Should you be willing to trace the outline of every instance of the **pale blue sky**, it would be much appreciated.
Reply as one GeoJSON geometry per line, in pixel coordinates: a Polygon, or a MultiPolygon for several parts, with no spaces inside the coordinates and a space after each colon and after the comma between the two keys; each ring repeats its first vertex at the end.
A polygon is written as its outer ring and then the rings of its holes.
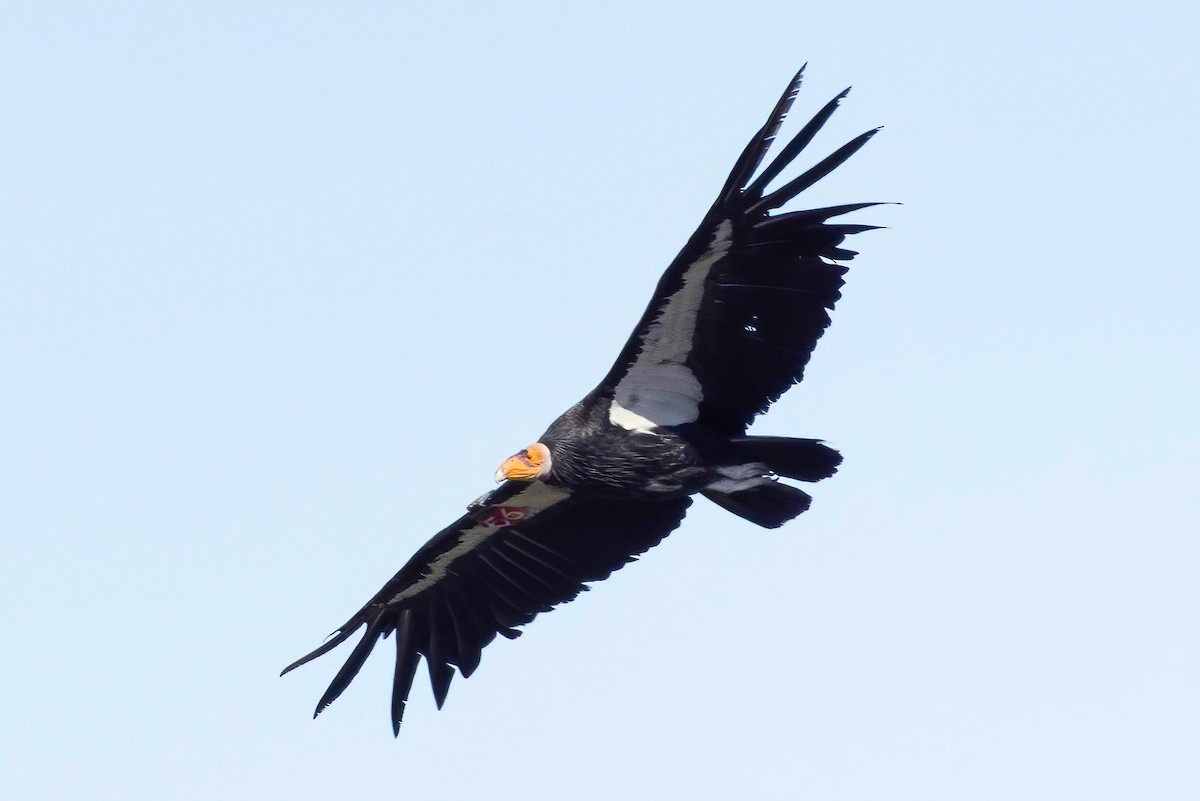
{"type": "Polygon", "coordinates": [[[8,799],[490,798],[495,799],[1192,799],[1200,796],[1200,560],[1197,206],[1197,13],[1183,3],[864,3],[613,3],[585,12],[554,4],[255,3],[6,3],[0,11],[0,621],[5,633],[0,783],[8,799]],[[485,650],[483,666],[436,712],[422,671],[399,742],[387,725],[391,649],[381,649],[346,695],[315,723],[308,716],[345,650],[279,680],[275,674],[345,619],[425,540],[491,484],[492,470],[603,376],[664,267],[700,219],[740,150],[800,62],[811,64],[792,125],[851,83],[856,88],[815,146],[822,153],[876,124],[886,130],[802,202],[904,201],[857,216],[890,229],[861,236],[846,293],[805,380],[755,430],[826,438],[847,455],[842,473],[816,487],[813,510],[779,532],[762,531],[702,502],[664,545],[582,598],[485,650]]]}

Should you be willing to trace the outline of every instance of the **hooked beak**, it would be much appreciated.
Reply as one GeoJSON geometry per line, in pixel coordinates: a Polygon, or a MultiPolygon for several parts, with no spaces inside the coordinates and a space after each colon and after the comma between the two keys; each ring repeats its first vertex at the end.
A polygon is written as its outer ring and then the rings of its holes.
{"type": "Polygon", "coordinates": [[[549,453],[548,449],[542,443],[537,443],[506,459],[497,470],[494,477],[497,483],[507,480],[522,481],[531,481],[548,473],[549,453]]]}

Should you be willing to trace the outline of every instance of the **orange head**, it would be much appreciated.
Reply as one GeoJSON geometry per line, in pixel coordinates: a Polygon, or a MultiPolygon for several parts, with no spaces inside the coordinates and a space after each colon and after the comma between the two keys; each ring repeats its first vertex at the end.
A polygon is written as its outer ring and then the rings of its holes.
{"type": "Polygon", "coordinates": [[[539,442],[528,447],[505,460],[496,472],[495,478],[498,483],[505,480],[528,481],[536,479],[543,479],[549,474],[551,461],[549,449],[539,442]]]}

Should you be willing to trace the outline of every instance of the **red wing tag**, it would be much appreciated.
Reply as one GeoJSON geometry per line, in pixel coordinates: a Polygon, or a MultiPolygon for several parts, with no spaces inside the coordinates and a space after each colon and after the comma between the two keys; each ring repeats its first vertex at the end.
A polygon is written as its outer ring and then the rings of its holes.
{"type": "Polygon", "coordinates": [[[486,527],[501,528],[510,526],[523,520],[529,516],[530,507],[512,506],[498,506],[485,511],[487,512],[477,519],[481,525],[486,527]]]}

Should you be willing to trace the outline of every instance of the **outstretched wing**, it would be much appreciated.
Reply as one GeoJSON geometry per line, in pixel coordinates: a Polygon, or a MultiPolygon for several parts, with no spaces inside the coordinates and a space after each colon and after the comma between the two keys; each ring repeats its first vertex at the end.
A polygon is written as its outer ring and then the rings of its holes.
{"type": "Polygon", "coordinates": [[[571,492],[536,481],[528,483],[508,482],[471,506],[463,517],[433,537],[361,610],[342,625],[323,645],[286,668],[284,674],[334,649],[365,625],[367,629],[317,705],[315,715],[319,714],[347,688],[380,638],[395,632],[396,658],[391,711],[394,732],[398,733],[407,700],[421,657],[426,659],[436,704],[442,707],[456,668],[468,677],[478,667],[482,650],[498,633],[513,639],[521,633],[513,629],[588,589],[584,582],[600,581],[656,544],[679,525],[691,500],[687,498],[663,502],[605,499],[571,492]]]}
{"type": "Polygon", "coordinates": [[[845,268],[837,263],[851,259],[856,253],[839,247],[845,236],[876,227],[827,222],[840,215],[876,204],[862,203],[770,215],[854,154],[878,129],[861,134],[794,179],[773,190],[766,189],[804,149],[850,90],[843,92],[823,107],[758,175],[754,176],[800,88],[801,68],[764,125],[749,142],[700,227],[663,275],[641,320],[597,393],[612,393],[611,421],[632,430],[697,422],[728,435],[742,434],[753,419],[800,379],[817,341],[830,322],[828,312],[839,298],[845,268]]]}

